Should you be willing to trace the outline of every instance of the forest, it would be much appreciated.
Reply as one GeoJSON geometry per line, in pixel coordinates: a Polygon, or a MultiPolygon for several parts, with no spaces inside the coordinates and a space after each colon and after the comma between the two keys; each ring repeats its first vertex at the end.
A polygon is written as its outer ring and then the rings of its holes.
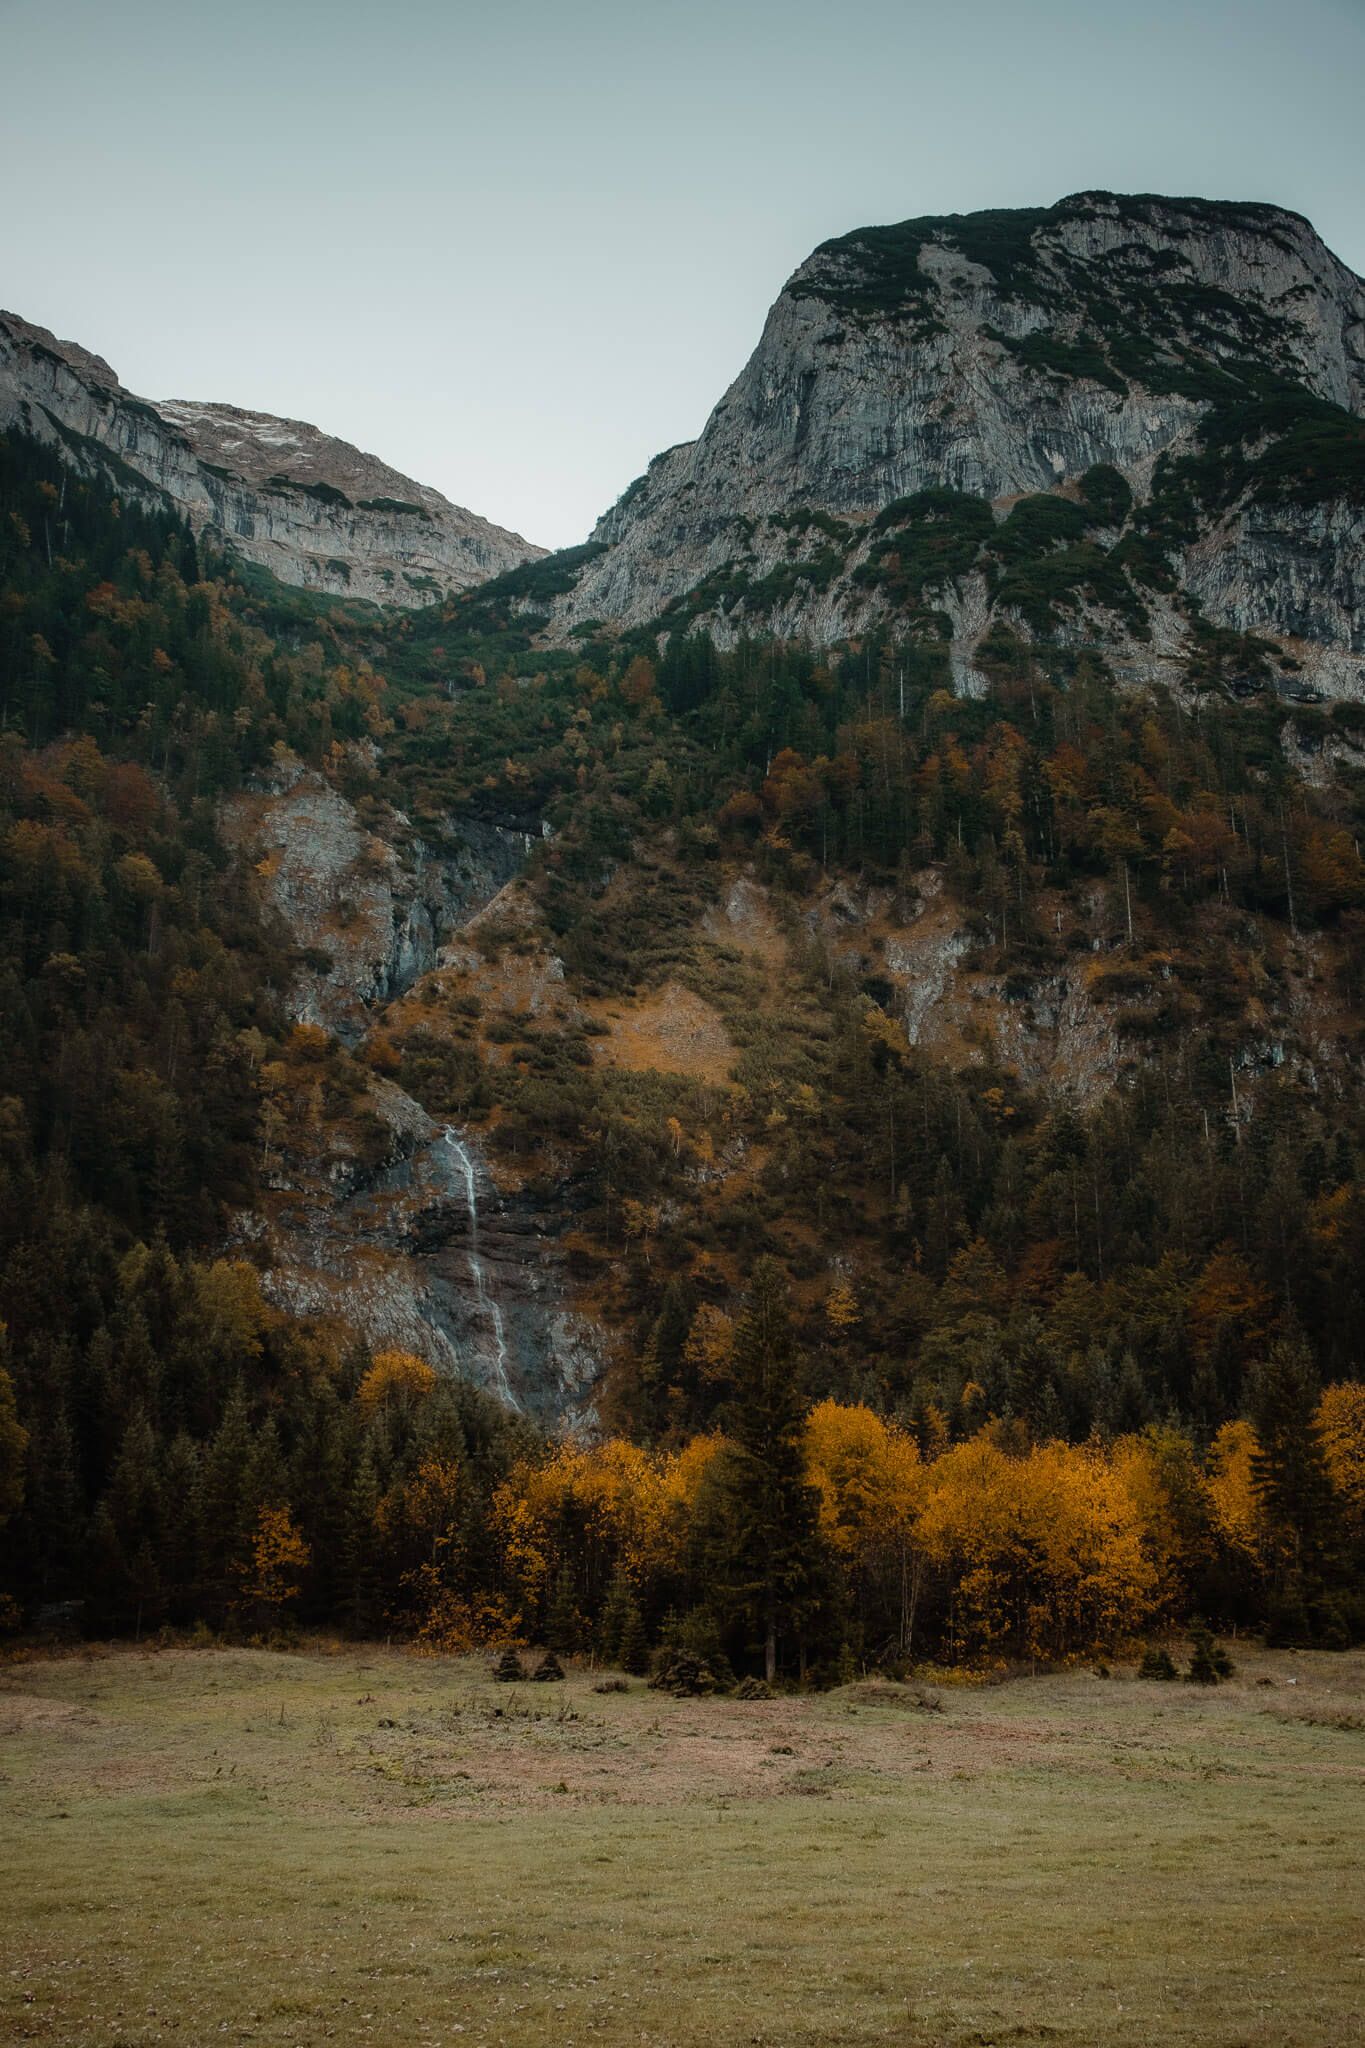
{"type": "MultiPolygon", "coordinates": [[[[936,624],[838,649],[580,629],[574,645],[542,645],[536,603],[574,564],[557,557],[415,615],[305,599],[198,546],[184,526],[14,434],[0,450],[0,1615],[5,1630],[396,1633],[435,1649],[533,1640],[639,1669],[685,1652],[714,1675],[827,1682],[860,1667],[1092,1656],[1196,1618],[1337,1647],[1365,1635],[1365,1377],[1359,1356],[1365,1241],[1361,1051],[1365,909],[1357,707],[1285,701],[1268,647],[1205,627],[1181,691],[1119,688],[1102,650],[992,632],[983,698],[955,696],[936,624]],[[259,1198],[274,1105],[318,1097],[322,1117],[354,1115],[374,1072],[479,1132],[491,1158],[574,1185],[571,1272],[614,1339],[595,1439],[548,1438],[468,1385],[276,1307],[230,1225],[259,1198]],[[463,1010],[345,1048],[290,1016],[299,955],[219,821],[219,803],[287,750],[381,820],[398,810],[434,845],[464,816],[549,823],[525,874],[543,941],[584,1006],[680,983],[714,1006],[738,1051],[728,1086],[594,1065],[585,1032],[463,1010]],[[887,962],[836,945],[813,909],[837,886],[913,908],[931,874],[961,911],[977,970],[1023,1015],[1072,970],[1112,1024],[1118,1055],[1104,1087],[1071,1097],[1027,1082],[985,1050],[956,1065],[912,1042],[887,962]],[[742,873],[764,889],[786,946],[780,987],[697,932],[729,880],[742,873]]],[[[887,532],[886,573],[910,576],[924,507],[887,532]]],[[[489,960],[531,941],[491,929],[489,960]]]]}

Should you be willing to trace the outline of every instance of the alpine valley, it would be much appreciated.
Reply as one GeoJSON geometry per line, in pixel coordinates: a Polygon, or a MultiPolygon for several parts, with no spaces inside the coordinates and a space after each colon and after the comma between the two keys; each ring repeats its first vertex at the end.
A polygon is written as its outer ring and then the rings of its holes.
{"type": "Polygon", "coordinates": [[[697,1659],[813,1669],[911,1650],[1072,1655],[1191,1611],[1322,1642],[1359,1635],[1365,1515],[1365,863],[1365,289],[1298,216],[1270,206],[1088,192],[1045,209],[915,219],[826,242],[793,275],[698,440],[662,453],[576,548],[550,555],[310,426],[211,404],[136,399],[96,354],[0,315],[0,1508],[10,1514],[0,1592],[18,1622],[80,1602],[81,1625],[334,1623],[469,1644],[519,1630],[616,1652],[664,1637],[697,1659]],[[749,1569],[762,1468],[771,1556],[749,1569]]]}

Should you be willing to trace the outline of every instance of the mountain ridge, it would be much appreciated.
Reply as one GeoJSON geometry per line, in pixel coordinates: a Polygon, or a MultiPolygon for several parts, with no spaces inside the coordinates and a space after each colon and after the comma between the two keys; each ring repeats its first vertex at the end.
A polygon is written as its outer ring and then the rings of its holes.
{"type": "Polygon", "coordinates": [[[269,570],[285,584],[407,608],[419,606],[539,557],[545,551],[450,501],[432,487],[417,483],[381,460],[312,425],[222,403],[142,399],[125,389],[106,359],[12,313],[0,312],[0,425],[13,424],[59,445],[78,466],[96,459],[117,463],[124,485],[141,486],[179,511],[197,533],[215,533],[243,558],[269,570]]]}
{"type": "Polygon", "coordinates": [[[1018,498],[1074,497],[1088,469],[1115,468],[1133,500],[1106,529],[1057,533],[1055,541],[1087,544],[1070,591],[1051,564],[1044,610],[1066,638],[1111,640],[1135,670],[1153,676],[1188,655],[1193,631],[1169,592],[1178,588],[1213,629],[1274,637],[1328,695],[1357,696],[1365,686],[1362,404],[1365,400],[1365,288],[1301,217],[1270,206],[1085,193],[1048,208],[930,217],[833,238],[798,266],[769,312],[757,348],[696,439],[663,453],[600,519],[592,537],[603,549],[556,608],[553,631],[562,636],[598,618],[628,628],[703,625],[725,645],[754,632],[831,644],[876,627],[949,644],[958,686],[979,687],[972,651],[996,616],[1037,636],[1026,607],[999,602],[978,550],[958,548],[898,591],[885,557],[911,552],[953,507],[912,505],[898,528],[887,509],[929,491],[952,491],[1005,521],[1018,498]]]}

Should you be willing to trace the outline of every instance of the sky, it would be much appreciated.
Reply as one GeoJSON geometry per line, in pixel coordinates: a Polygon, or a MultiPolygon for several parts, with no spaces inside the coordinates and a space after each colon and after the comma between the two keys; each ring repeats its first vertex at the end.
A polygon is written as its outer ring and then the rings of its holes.
{"type": "Polygon", "coordinates": [[[1092,187],[1274,201],[1306,214],[1340,257],[1365,273],[1365,0],[971,0],[843,0],[382,0],[0,0],[0,304],[96,351],[143,397],[217,400],[315,422],[497,522],[549,546],[572,545],[659,450],[695,435],[756,344],[766,310],[795,266],[825,237],[918,214],[1044,203],[1092,187]]]}

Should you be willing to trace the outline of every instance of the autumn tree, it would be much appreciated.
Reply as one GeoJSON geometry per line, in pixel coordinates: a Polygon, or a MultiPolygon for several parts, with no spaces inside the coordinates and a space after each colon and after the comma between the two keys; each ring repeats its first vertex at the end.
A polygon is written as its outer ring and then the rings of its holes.
{"type": "MultiPolygon", "coordinates": [[[[0,1528],[20,1508],[24,1493],[25,1460],[29,1440],[28,1433],[19,1422],[12,1381],[8,1372],[0,1364],[0,1528]]],[[[3,1325],[0,1325],[0,1342],[3,1342],[3,1325]]]]}
{"type": "Polygon", "coordinates": [[[1142,1625],[1160,1597],[1156,1571],[1144,1548],[1140,1516],[1124,1482],[1097,1447],[1050,1443],[1015,1456],[985,1431],[936,1460],[929,1469],[917,1533],[928,1557],[951,1580],[951,1638],[957,1650],[977,1654],[1063,1655],[1107,1645],[1142,1625]]]}
{"type": "Polygon", "coordinates": [[[408,1409],[419,1403],[434,1390],[438,1380],[435,1371],[425,1360],[402,1350],[385,1350],[375,1354],[372,1364],[362,1379],[356,1393],[356,1400],[363,1414],[374,1415],[391,1406],[408,1409]]]}
{"type": "Polygon", "coordinates": [[[897,1652],[907,1655],[912,1643],[921,1559],[914,1547],[915,1522],[925,1474],[915,1439],[861,1405],[848,1406],[829,1399],[817,1405],[806,1419],[804,1441],[807,1474],[817,1496],[820,1533],[855,1580],[861,1605],[890,1582],[897,1652]]]}
{"type": "Polygon", "coordinates": [[[288,1604],[298,1598],[311,1556],[287,1506],[280,1504],[260,1508],[248,1561],[243,1571],[242,1602],[267,1627],[277,1626],[288,1604]]]}
{"type": "Polygon", "coordinates": [[[1358,1549],[1365,1545],[1365,1382],[1339,1382],[1325,1389],[1318,1407],[1316,1423],[1341,1525],[1349,1542],[1358,1549]]]}

